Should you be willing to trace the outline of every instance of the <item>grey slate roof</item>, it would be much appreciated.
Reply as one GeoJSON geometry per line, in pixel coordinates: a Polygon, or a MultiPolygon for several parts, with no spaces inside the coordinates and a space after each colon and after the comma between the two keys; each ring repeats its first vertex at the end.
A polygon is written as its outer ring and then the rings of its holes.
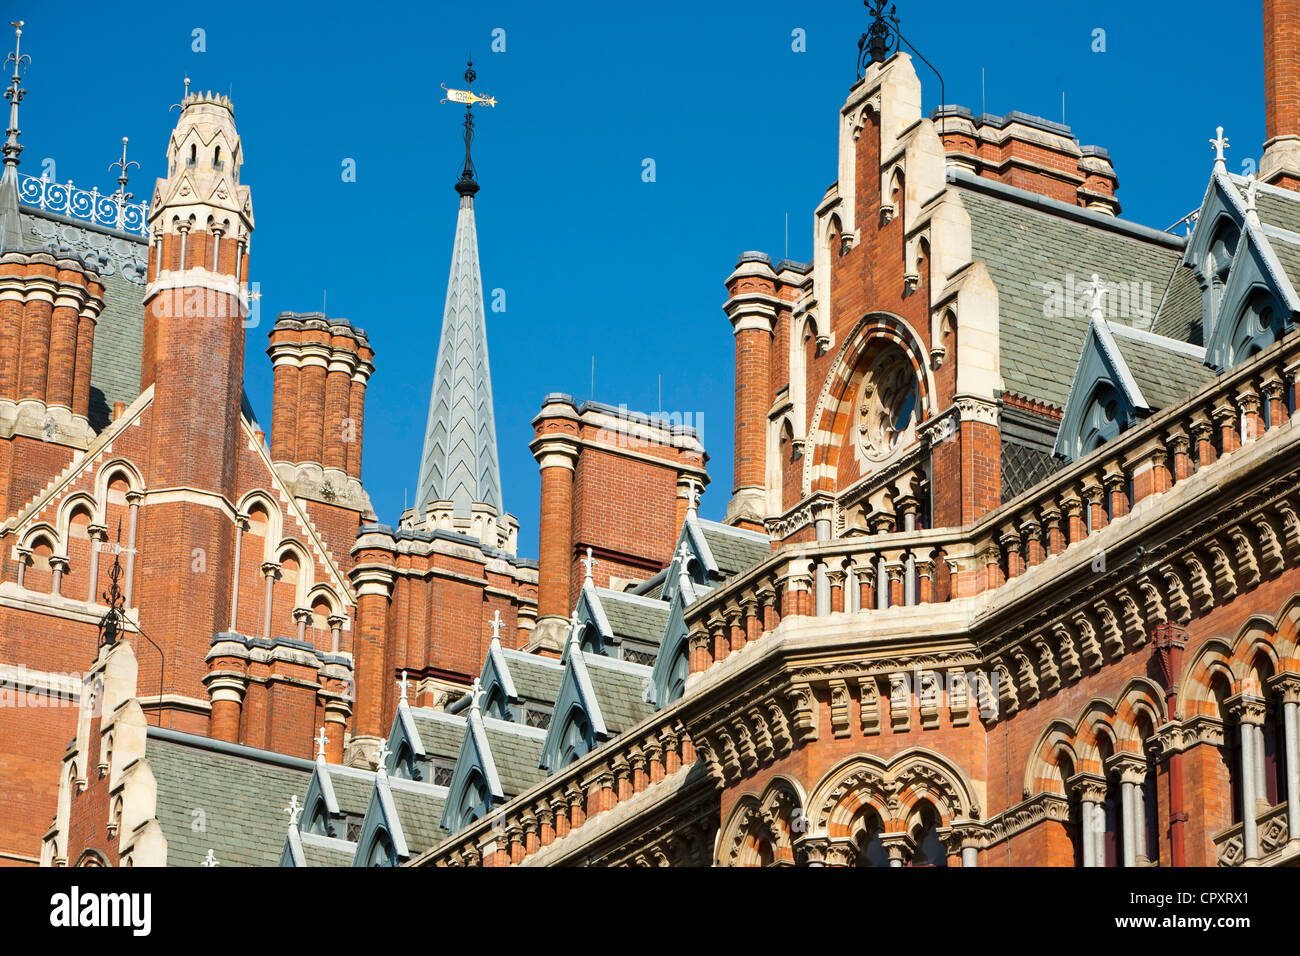
{"type": "Polygon", "coordinates": [[[1256,190],[1256,209],[1262,223],[1273,226],[1295,233],[1300,233],[1300,195],[1284,189],[1267,187],[1261,184],[1256,190]]]}
{"type": "Polygon", "coordinates": [[[373,773],[334,765],[327,765],[331,783],[341,812],[362,816],[367,808],[370,790],[373,785],[373,773]]]}
{"type": "Polygon", "coordinates": [[[653,669],[649,666],[614,660],[600,655],[583,652],[589,676],[606,729],[613,735],[621,733],[650,716],[656,709],[644,700],[647,687],[651,680],[653,669]]]}
{"type": "Polygon", "coordinates": [[[1270,245],[1279,262],[1291,283],[1293,288],[1300,292],[1300,244],[1289,242],[1278,236],[1267,236],[1270,245]]]}
{"type": "Polygon", "coordinates": [[[563,666],[556,660],[515,650],[504,649],[502,653],[518,694],[525,700],[549,704],[553,702],[559,690],[563,675],[563,666]]]}
{"type": "Polygon", "coordinates": [[[309,833],[302,833],[300,837],[306,865],[310,867],[350,867],[353,863],[356,848],[356,844],[309,833]]]}
{"type": "Polygon", "coordinates": [[[426,708],[410,708],[410,712],[427,757],[437,757],[454,761],[458,755],[465,730],[465,718],[426,708]]]}
{"type": "Polygon", "coordinates": [[[1152,409],[1165,408],[1187,397],[1215,377],[1214,372],[1205,365],[1203,360],[1180,352],[1163,345],[1153,337],[1135,338],[1112,325],[1113,340],[1129,370],[1152,409]]]}
{"type": "Polygon", "coordinates": [[[753,533],[748,533],[714,521],[697,519],[711,552],[724,576],[730,576],[748,569],[771,555],[771,545],[753,533]]]}
{"type": "Polygon", "coordinates": [[[169,866],[198,866],[210,848],[221,866],[277,866],[283,846],[289,818],[284,810],[296,793],[301,803],[314,766],[310,762],[246,748],[236,748],[237,753],[221,752],[207,738],[150,728],[146,746],[146,758],[157,783],[157,816],[168,844],[167,862],[169,866]]]}
{"type": "Polygon", "coordinates": [[[440,825],[446,798],[446,788],[411,782],[390,777],[388,782],[403,834],[412,855],[421,853],[440,842],[447,835],[440,825]]]}
{"type": "Polygon", "coordinates": [[[1204,346],[1203,296],[1191,266],[1180,265],[1175,268],[1156,319],[1151,328],[1155,334],[1204,346]]]}
{"type": "Polygon", "coordinates": [[[486,329],[473,200],[470,196],[461,196],[440,341],[432,390],[415,505],[416,515],[421,515],[432,501],[453,501],[458,516],[469,517],[471,503],[486,503],[502,513],[501,489],[486,329]]]}
{"type": "Polygon", "coordinates": [[[547,774],[539,767],[545,733],[535,729],[489,717],[483,717],[483,726],[504,795],[509,798],[527,790],[547,774]]]}
{"type": "Polygon", "coordinates": [[[140,394],[140,383],[144,311],[143,307],[144,271],[147,266],[148,249],[144,238],[108,230],[23,206],[21,217],[27,251],[44,250],[67,252],[88,261],[103,279],[105,304],[95,327],[92,359],[89,420],[97,432],[111,421],[112,406],[117,400],[129,404],[140,394]]]}
{"type": "Polygon", "coordinates": [[[669,607],[665,602],[606,589],[597,588],[597,592],[601,606],[616,637],[620,639],[631,638],[644,643],[658,645],[661,641],[668,621],[669,607]]]}
{"type": "MultiPolygon", "coordinates": [[[[999,293],[1001,370],[1007,391],[1059,407],[1064,407],[1089,320],[1084,307],[1066,311],[1070,314],[1048,317],[1049,283],[1064,285],[1071,276],[1076,284],[1086,282],[1095,272],[1104,283],[1136,284],[1150,290],[1152,311],[1159,304],[1182,250],[1152,237],[1095,224],[1075,214],[1056,213],[1049,202],[1023,203],[1008,188],[994,193],[959,180],[956,187],[972,221],[972,258],[984,262],[999,293]]],[[[1107,318],[1149,328],[1153,315],[1111,316],[1107,318]]]]}

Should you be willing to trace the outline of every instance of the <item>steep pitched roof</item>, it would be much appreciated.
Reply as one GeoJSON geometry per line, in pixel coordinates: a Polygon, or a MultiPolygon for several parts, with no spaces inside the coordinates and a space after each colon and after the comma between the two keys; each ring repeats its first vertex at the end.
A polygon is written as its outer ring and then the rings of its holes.
{"type": "Polygon", "coordinates": [[[473,197],[461,196],[441,336],[431,395],[415,508],[421,515],[430,503],[441,500],[454,502],[456,514],[468,518],[471,504],[484,503],[502,512],[501,489],[486,330],[473,197]]]}
{"type": "Polygon", "coordinates": [[[274,866],[279,860],[288,820],[285,810],[295,794],[301,800],[314,769],[312,762],[217,741],[150,726],[146,746],[146,758],[157,784],[156,815],[167,841],[168,866],[198,866],[210,848],[221,866],[274,866]]]}
{"type": "Polygon", "coordinates": [[[1070,306],[1075,293],[1070,284],[1086,282],[1095,273],[1105,282],[1137,287],[1136,303],[1130,302],[1130,315],[1111,318],[1141,328],[1149,327],[1180,260],[1185,243],[1183,239],[955,171],[956,187],[972,222],[972,259],[984,262],[997,289],[999,304],[1001,374],[1007,391],[1061,408],[1069,398],[1070,378],[1089,321],[1085,309],[1070,306]],[[1063,290],[1063,314],[1045,307],[1055,289],[1063,290]]]}

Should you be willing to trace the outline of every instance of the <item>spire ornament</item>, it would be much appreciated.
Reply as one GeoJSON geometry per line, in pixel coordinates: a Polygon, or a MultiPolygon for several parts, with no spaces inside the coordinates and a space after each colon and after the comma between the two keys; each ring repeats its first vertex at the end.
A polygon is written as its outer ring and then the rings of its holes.
{"type": "Polygon", "coordinates": [[[1218,126],[1216,132],[1216,138],[1209,140],[1210,144],[1216,153],[1215,166],[1226,166],[1224,151],[1230,147],[1230,143],[1228,138],[1224,136],[1224,127],[1218,126]]]}
{"type": "Polygon", "coordinates": [[[8,55],[4,65],[13,64],[13,73],[8,87],[5,92],[5,98],[10,101],[10,114],[3,151],[3,161],[6,167],[16,167],[23,148],[19,141],[20,131],[18,125],[19,105],[27,92],[21,85],[22,76],[30,65],[30,56],[21,53],[21,38],[24,21],[10,21],[15,31],[15,44],[14,51],[8,55]]]}
{"type": "Polygon", "coordinates": [[[872,15],[873,21],[867,32],[862,35],[859,41],[858,78],[861,79],[867,66],[872,63],[884,63],[898,47],[898,19],[895,5],[889,4],[888,14],[885,9],[888,0],[864,0],[864,4],[872,15]]]}
{"type": "Polygon", "coordinates": [[[464,123],[465,161],[461,177],[456,186],[457,192],[462,196],[473,197],[481,189],[476,179],[476,170],[472,161],[471,148],[474,133],[473,106],[480,104],[489,107],[495,107],[498,101],[493,97],[476,94],[468,88],[478,79],[470,57],[464,76],[467,90],[448,89],[444,83],[441,87],[447,95],[440,102],[462,103],[467,107],[464,123]]]}
{"type": "Polygon", "coordinates": [[[329,741],[325,731],[325,727],[322,726],[319,730],[318,736],[314,739],[317,745],[317,759],[322,760],[326,759],[326,754],[325,750],[326,746],[329,741]]]}
{"type": "Polygon", "coordinates": [[[118,179],[119,188],[112,198],[118,202],[129,202],[134,198],[132,193],[128,192],[126,188],[128,183],[129,169],[133,166],[140,169],[140,164],[135,161],[127,161],[127,150],[128,138],[124,136],[122,140],[122,152],[121,159],[117,162],[110,164],[109,171],[115,168],[121,170],[118,179]]]}

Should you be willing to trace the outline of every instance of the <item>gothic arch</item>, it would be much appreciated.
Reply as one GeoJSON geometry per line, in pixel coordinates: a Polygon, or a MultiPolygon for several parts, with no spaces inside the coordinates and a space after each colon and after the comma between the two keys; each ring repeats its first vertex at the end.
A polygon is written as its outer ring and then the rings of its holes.
{"type": "Polygon", "coordinates": [[[129,492],[142,492],[144,488],[143,480],[134,465],[124,459],[114,459],[101,466],[96,477],[94,496],[100,508],[96,516],[101,523],[105,518],[108,501],[108,488],[118,478],[125,482],[129,492]]]}
{"type": "Polygon", "coordinates": [[[266,524],[262,560],[268,562],[275,560],[276,542],[282,540],[283,530],[283,516],[279,506],[269,493],[260,489],[249,492],[241,498],[237,508],[238,514],[251,515],[256,507],[266,515],[266,524]]]}
{"type": "Polygon", "coordinates": [[[883,343],[899,347],[909,361],[916,376],[918,399],[915,420],[919,424],[933,415],[934,385],[924,345],[911,327],[899,317],[886,313],[870,313],[859,321],[838,352],[820,392],[810,421],[809,436],[810,453],[805,455],[802,492],[805,496],[817,490],[835,490],[841,452],[853,417],[854,394],[863,374],[862,363],[869,350],[883,343]]]}
{"type": "Polygon", "coordinates": [[[1067,776],[1062,769],[1062,758],[1068,759],[1072,771],[1078,767],[1079,760],[1074,748],[1075,730],[1064,719],[1055,719],[1045,728],[1032,752],[1026,770],[1023,792],[1027,797],[1043,793],[1052,793],[1065,797],[1067,776]]]}
{"type": "Polygon", "coordinates": [[[802,789],[796,781],[780,775],[770,781],[760,797],[751,792],[742,795],[732,812],[719,840],[716,861],[718,865],[746,867],[776,865],[791,865],[795,862],[794,839],[804,820],[804,805],[802,789]]]}
{"type": "Polygon", "coordinates": [[[903,832],[921,801],[930,803],[945,826],[957,820],[977,818],[980,810],[973,797],[974,790],[964,773],[946,758],[926,748],[910,748],[887,762],[873,755],[856,755],[843,761],[828,772],[814,789],[808,800],[810,833],[833,837],[853,837],[866,812],[875,813],[888,832],[903,832]]]}
{"type": "Polygon", "coordinates": [[[69,541],[71,521],[76,512],[81,511],[88,515],[93,524],[98,510],[96,500],[87,492],[76,492],[68,497],[60,504],[57,523],[57,532],[58,538],[66,549],[69,541]]]}
{"type": "Polygon", "coordinates": [[[307,547],[294,538],[285,538],[274,550],[275,564],[282,564],[285,556],[291,556],[298,565],[298,577],[295,588],[295,607],[307,607],[307,597],[315,579],[314,566],[307,547]]]}

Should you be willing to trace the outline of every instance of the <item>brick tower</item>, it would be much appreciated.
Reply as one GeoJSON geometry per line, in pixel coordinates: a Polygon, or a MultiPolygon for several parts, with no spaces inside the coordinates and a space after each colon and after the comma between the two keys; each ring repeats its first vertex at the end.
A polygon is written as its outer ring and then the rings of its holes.
{"type": "MultiPolygon", "coordinates": [[[[227,503],[239,500],[236,469],[243,391],[245,305],[242,292],[253,220],[249,189],[238,182],[243,156],[231,101],[217,94],[188,94],[182,102],[180,116],[167,148],[167,175],[157,181],[150,205],[150,248],[141,387],[153,389],[153,425],[149,448],[151,500],[141,522],[142,549],[147,556],[139,584],[143,627],[164,649],[168,685],[182,698],[199,697],[204,669],[202,655],[182,651],[185,642],[196,633],[206,636],[226,630],[230,620],[230,594],[226,588],[201,586],[205,574],[220,582],[233,577],[234,543],[227,503]]],[[[146,686],[153,678],[148,657],[142,664],[146,686]]]]}

